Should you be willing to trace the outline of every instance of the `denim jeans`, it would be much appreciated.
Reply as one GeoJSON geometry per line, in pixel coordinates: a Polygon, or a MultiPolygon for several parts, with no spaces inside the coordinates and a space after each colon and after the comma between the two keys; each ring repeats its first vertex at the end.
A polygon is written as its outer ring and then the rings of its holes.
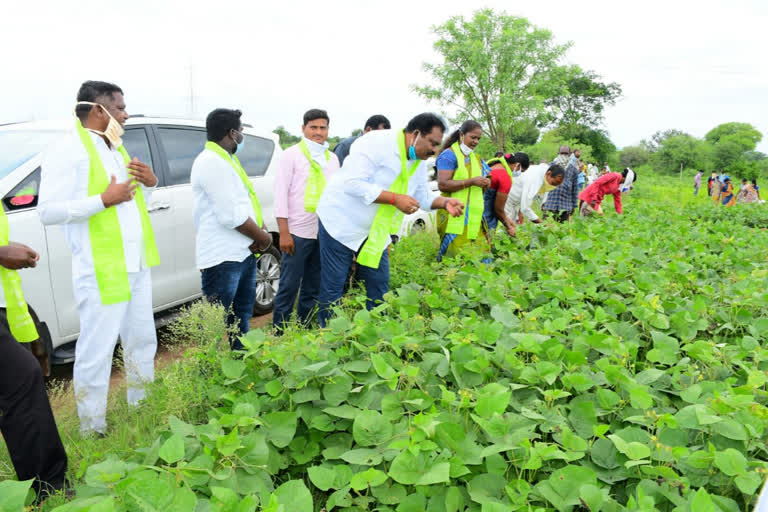
{"type": "Polygon", "coordinates": [[[318,240],[299,237],[292,234],[294,245],[294,255],[282,252],[280,281],[274,304],[273,322],[278,332],[281,332],[285,322],[289,321],[298,294],[297,317],[299,322],[307,324],[317,304],[320,290],[321,275],[320,252],[318,240]]]}
{"type": "MultiPolygon", "coordinates": [[[[331,237],[320,222],[319,227],[318,239],[320,247],[321,269],[320,308],[318,316],[320,326],[324,328],[331,314],[331,308],[342,296],[346,279],[349,273],[356,252],[331,237]]],[[[379,302],[383,300],[383,295],[388,291],[389,283],[389,256],[388,249],[384,249],[378,268],[374,269],[358,264],[355,278],[362,281],[365,285],[367,298],[367,309],[372,309],[379,302]]]]}
{"type": "Polygon", "coordinates": [[[243,262],[233,262],[227,261],[201,271],[203,296],[210,302],[215,302],[224,306],[228,310],[227,324],[236,326],[238,335],[230,340],[230,345],[233,350],[238,350],[244,348],[239,340],[239,336],[248,332],[250,320],[253,314],[257,273],[257,259],[250,254],[243,262]]]}

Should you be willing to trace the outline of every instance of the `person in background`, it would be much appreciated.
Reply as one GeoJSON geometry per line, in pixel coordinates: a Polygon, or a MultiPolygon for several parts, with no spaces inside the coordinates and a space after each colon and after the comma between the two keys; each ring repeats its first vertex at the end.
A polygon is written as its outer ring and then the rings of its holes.
{"type": "Polygon", "coordinates": [[[505,205],[505,214],[517,224],[522,224],[525,218],[534,223],[542,222],[532,207],[535,198],[545,194],[563,183],[565,172],[561,165],[544,163],[531,167],[517,179],[515,179],[505,205]]]}
{"type": "Polygon", "coordinates": [[[756,178],[752,180],[752,185],[757,195],[758,201],[762,201],[760,195],[759,191],[759,187],[756,182],[756,178]]]}
{"type": "Polygon", "coordinates": [[[703,170],[699,170],[697,174],[695,175],[694,180],[694,196],[697,196],[700,188],[701,186],[701,179],[703,174],[703,170]]]}
{"type": "Polygon", "coordinates": [[[346,159],[350,152],[352,144],[363,135],[368,133],[373,130],[388,130],[392,128],[389,121],[384,115],[372,115],[365,123],[362,135],[352,136],[342,140],[337,144],[333,150],[339,161],[339,165],[343,165],[344,160],[346,159]]]}
{"type": "Polygon", "coordinates": [[[491,183],[484,195],[485,206],[483,216],[491,236],[496,232],[500,221],[509,236],[515,236],[515,221],[506,214],[505,209],[507,198],[513,183],[515,170],[521,165],[516,160],[515,154],[504,154],[499,158],[495,158],[487,163],[491,170],[489,176],[491,183]]]}
{"type": "Polygon", "coordinates": [[[708,196],[711,197],[712,195],[712,191],[714,183],[717,179],[717,173],[714,171],[712,171],[711,175],[708,179],[707,181],[708,189],[708,196]]]}
{"type": "Polygon", "coordinates": [[[585,166],[580,166],[577,176],[577,188],[580,193],[583,189],[585,185],[586,179],[585,170],[585,166]]]}
{"type": "Polygon", "coordinates": [[[748,204],[757,202],[759,200],[757,192],[752,184],[745,179],[742,181],[742,185],[737,196],[737,202],[740,203],[748,204]]]}
{"type": "Polygon", "coordinates": [[[75,129],[49,148],[43,156],[38,212],[43,226],[63,225],[66,239],[72,253],[73,292],[79,315],[80,332],[75,348],[73,383],[81,429],[84,435],[105,436],[107,401],[113,354],[119,335],[124,353],[128,403],[135,407],[145,396],[145,384],[153,380],[157,340],[153,313],[151,267],[160,263],[153,230],[147,208],[158,179],[149,166],[129,156],[122,144],[123,127],[128,118],[122,89],[110,82],[88,81],[82,84],[77,94],[75,129]]]}
{"type": "Polygon", "coordinates": [[[316,209],[319,220],[318,236],[321,256],[321,283],[319,321],[321,327],[325,326],[331,315],[331,308],[341,297],[354,258],[357,254],[357,276],[365,285],[368,299],[367,308],[371,310],[389,289],[389,262],[388,249],[392,233],[400,229],[404,214],[413,214],[420,208],[427,210],[446,209],[451,216],[458,217],[463,214],[463,204],[456,199],[437,196],[430,190],[425,161],[433,155],[442,142],[445,126],[439,117],[430,113],[423,113],[411,119],[404,130],[373,131],[356,142],[342,170],[331,177],[316,209]]]}
{"type": "Polygon", "coordinates": [[[588,216],[595,213],[599,215],[603,215],[601,204],[605,195],[612,195],[616,212],[619,214],[623,214],[620,188],[628,174],[627,169],[625,169],[625,173],[608,173],[602,176],[589,186],[579,195],[580,203],[580,214],[583,216],[588,216]]]}
{"type": "Polygon", "coordinates": [[[530,165],[530,159],[527,153],[522,152],[518,152],[514,154],[515,161],[517,164],[517,170],[513,170],[513,178],[517,178],[525,172],[526,172],[530,165]]]}
{"type": "Polygon", "coordinates": [[[9,241],[8,222],[4,211],[0,209],[0,300],[0,429],[18,480],[34,479],[33,487],[39,500],[66,487],[67,456],[61,441],[47,394],[41,366],[30,351],[20,344],[40,344],[35,320],[24,299],[17,269],[34,268],[39,261],[40,255],[27,246],[9,241]]]}
{"type": "Polygon", "coordinates": [[[720,192],[720,199],[723,206],[733,206],[736,202],[736,196],[734,192],[734,187],[729,176],[723,176],[723,183],[722,188],[720,192]]]}
{"type": "Polygon", "coordinates": [[[244,349],[239,337],[248,332],[254,307],[257,275],[257,255],[272,245],[272,237],[264,228],[261,208],[252,183],[236,155],[245,142],[240,110],[217,108],[209,113],[206,119],[207,141],[203,150],[194,160],[191,171],[191,183],[193,196],[194,222],[196,230],[196,262],[201,272],[202,292],[205,299],[213,303],[220,303],[227,311],[227,324],[235,328],[236,334],[229,341],[232,350],[244,349]]]}
{"type": "Polygon", "coordinates": [[[711,197],[712,201],[716,204],[720,204],[720,195],[723,184],[721,176],[716,175],[712,183],[711,192],[711,197]]]}
{"type": "Polygon", "coordinates": [[[326,183],[339,169],[339,158],[328,150],[329,116],[324,110],[312,109],[304,114],[302,127],[303,137],[299,143],[288,148],[281,154],[274,186],[274,210],[280,233],[279,244],[282,253],[280,283],[274,303],[273,322],[278,333],[282,332],[284,324],[289,320],[296,302],[298,321],[306,325],[317,305],[320,288],[320,250],[317,238],[318,224],[316,209],[326,183]]]}
{"type": "Polygon", "coordinates": [[[556,221],[561,223],[568,220],[577,206],[579,190],[578,187],[578,177],[577,160],[570,155],[570,150],[567,144],[559,147],[559,154],[553,163],[565,168],[565,177],[563,183],[555,189],[549,193],[542,207],[544,215],[551,214],[556,221]]]}
{"type": "Polygon", "coordinates": [[[468,246],[472,246],[483,252],[490,252],[490,242],[488,234],[488,228],[483,219],[484,205],[484,191],[491,185],[491,180],[487,177],[490,173],[490,168],[474,151],[482,137],[482,126],[475,121],[468,120],[449,136],[443,144],[436,163],[438,171],[438,187],[445,197],[455,198],[465,205],[464,218],[452,218],[448,212],[440,210],[437,214],[437,230],[441,242],[437,258],[439,262],[445,257],[453,257],[468,246]]]}
{"type": "Polygon", "coordinates": [[[624,180],[619,190],[623,193],[628,193],[632,189],[634,184],[636,180],[636,175],[634,171],[630,168],[625,168],[622,174],[624,176],[624,180]]]}

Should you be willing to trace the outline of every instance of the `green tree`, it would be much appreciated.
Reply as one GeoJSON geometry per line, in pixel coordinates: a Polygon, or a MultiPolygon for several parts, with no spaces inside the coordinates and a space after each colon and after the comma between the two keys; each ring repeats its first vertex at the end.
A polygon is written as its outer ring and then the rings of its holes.
{"type": "Polygon", "coordinates": [[[762,134],[749,123],[728,122],[717,126],[706,134],[705,139],[712,147],[712,162],[717,169],[729,170],[736,165],[741,169],[752,168],[747,161],[748,152],[754,151],[758,142],[762,141],[762,134]]]}
{"type": "Polygon", "coordinates": [[[702,169],[708,165],[710,147],[702,141],[692,136],[684,134],[670,136],[664,139],[658,147],[653,156],[652,161],[656,169],[663,172],[672,173],[679,172],[681,163],[684,169],[702,169]]]}
{"type": "Polygon", "coordinates": [[[592,128],[579,124],[562,125],[553,130],[556,133],[563,139],[574,141],[577,146],[589,146],[591,149],[591,155],[593,159],[600,163],[609,162],[612,166],[616,166],[617,160],[615,157],[616,151],[616,147],[610,139],[605,130],[592,128]]]}
{"type": "Polygon", "coordinates": [[[622,149],[619,153],[619,162],[622,167],[636,168],[649,162],[652,154],[642,145],[638,145],[636,146],[628,146],[622,149]]]}
{"type": "Polygon", "coordinates": [[[533,145],[537,142],[541,131],[536,127],[535,123],[529,120],[523,119],[524,120],[514,121],[509,124],[506,141],[506,146],[509,147],[533,145]]]}
{"type": "Polygon", "coordinates": [[[602,82],[599,75],[592,71],[586,71],[575,65],[557,68],[553,73],[554,83],[559,84],[559,90],[551,97],[545,100],[545,104],[549,111],[552,124],[560,125],[579,125],[590,128],[598,128],[602,122],[605,106],[614,105],[622,92],[621,86],[617,82],[606,83],[602,82]]]}
{"type": "Polygon", "coordinates": [[[526,152],[529,156],[531,164],[536,164],[543,160],[550,162],[557,157],[560,146],[567,145],[572,149],[577,148],[581,150],[581,160],[585,162],[594,161],[593,148],[574,139],[566,139],[556,130],[550,130],[542,135],[541,139],[536,144],[519,148],[517,150],[526,152]]]}
{"type": "Polygon", "coordinates": [[[352,131],[351,136],[359,136],[363,134],[363,130],[358,128],[352,131]]]}
{"type": "Polygon", "coordinates": [[[460,122],[470,117],[480,122],[497,147],[504,149],[513,132],[511,120],[529,120],[539,127],[548,121],[545,100],[553,96],[560,88],[552,81],[562,74],[556,74],[558,63],[572,43],[556,44],[551,32],[532,25],[527,19],[494,12],[490,9],[483,9],[475,12],[471,20],[460,16],[452,17],[441,25],[431,28],[438,38],[433,47],[442,58],[442,62],[437,64],[425,63],[423,68],[432,75],[434,83],[430,85],[413,85],[412,89],[425,98],[456,110],[456,115],[451,118],[451,122],[460,122]]]}
{"type": "Polygon", "coordinates": [[[666,130],[655,132],[649,140],[643,139],[640,144],[645,147],[650,153],[655,153],[663,143],[667,139],[674,136],[683,135],[690,136],[690,135],[680,130],[674,129],[670,129],[666,130]]]}
{"type": "Polygon", "coordinates": [[[279,136],[279,142],[282,148],[284,149],[298,143],[301,139],[301,137],[291,134],[281,125],[274,129],[273,132],[279,136]]]}

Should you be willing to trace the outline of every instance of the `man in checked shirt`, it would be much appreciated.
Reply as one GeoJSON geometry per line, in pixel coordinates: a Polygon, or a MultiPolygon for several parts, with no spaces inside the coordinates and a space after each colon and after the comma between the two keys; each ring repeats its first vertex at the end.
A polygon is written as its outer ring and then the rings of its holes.
{"type": "Polygon", "coordinates": [[[551,214],[556,221],[560,222],[564,222],[568,220],[574,211],[578,203],[578,173],[577,160],[571,159],[569,146],[564,145],[559,147],[559,154],[554,163],[559,165],[565,169],[565,178],[562,184],[549,193],[542,207],[545,215],[551,214]]]}

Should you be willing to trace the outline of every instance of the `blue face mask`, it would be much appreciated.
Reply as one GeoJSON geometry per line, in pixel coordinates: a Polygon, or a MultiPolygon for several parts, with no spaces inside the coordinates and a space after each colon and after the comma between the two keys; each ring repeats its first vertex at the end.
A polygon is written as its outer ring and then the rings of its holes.
{"type": "Polygon", "coordinates": [[[243,133],[239,132],[236,132],[240,134],[242,138],[240,142],[238,142],[236,148],[235,153],[242,153],[243,147],[244,147],[245,137],[243,133]]]}
{"type": "Polygon", "coordinates": [[[420,134],[418,134],[414,140],[412,145],[408,148],[408,156],[409,160],[415,160],[418,158],[416,153],[415,146],[416,141],[417,141],[420,134]]]}

